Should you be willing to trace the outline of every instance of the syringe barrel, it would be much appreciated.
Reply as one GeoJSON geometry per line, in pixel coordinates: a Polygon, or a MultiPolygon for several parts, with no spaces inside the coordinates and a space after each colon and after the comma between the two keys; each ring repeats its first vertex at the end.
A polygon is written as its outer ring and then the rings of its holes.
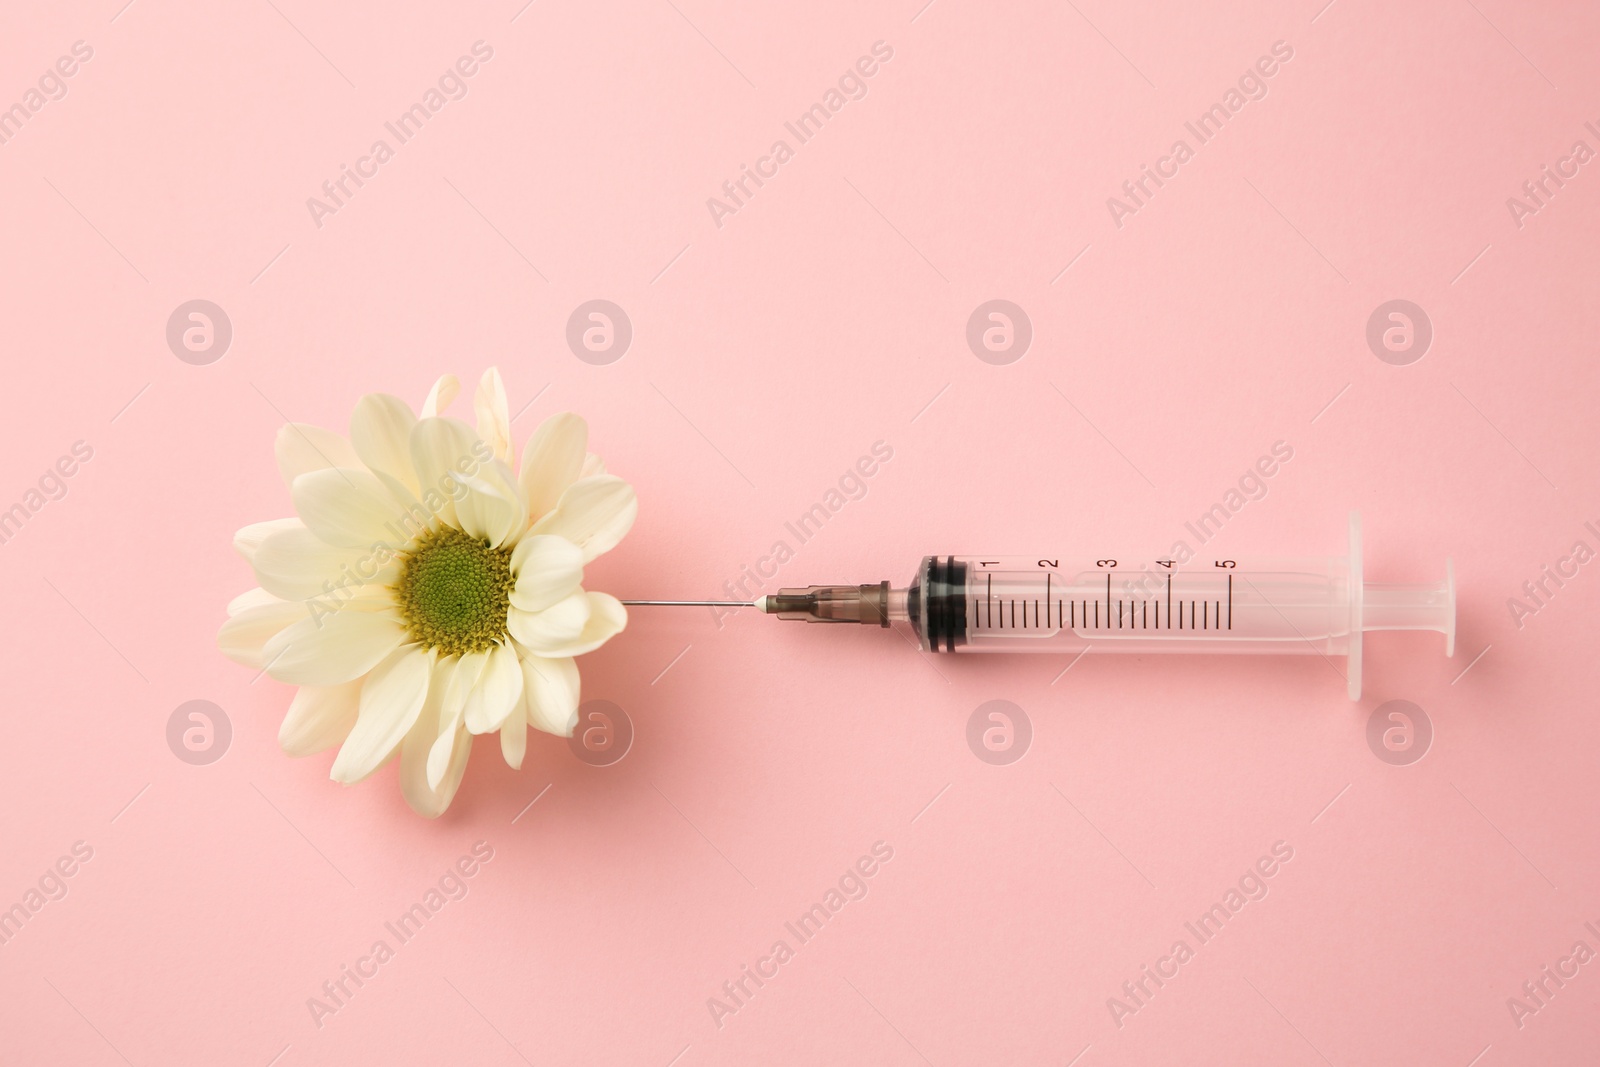
{"type": "Polygon", "coordinates": [[[1184,560],[1111,558],[932,556],[923,559],[907,596],[907,620],[925,650],[944,652],[1098,652],[1305,654],[1345,657],[1363,629],[1453,627],[1453,597],[1444,583],[1430,586],[1382,586],[1382,603],[1364,609],[1359,558],[1339,557],[1257,560],[1205,556],[1184,560]]]}
{"type": "Polygon", "coordinates": [[[1138,561],[1121,557],[1075,560],[1058,557],[948,556],[924,558],[909,599],[918,609],[910,621],[925,650],[949,652],[1035,652],[1077,653],[1093,646],[1096,652],[1189,653],[1314,653],[1342,656],[1346,652],[1351,626],[1348,568],[1343,560],[1314,558],[1243,567],[1235,558],[1138,561]]]}

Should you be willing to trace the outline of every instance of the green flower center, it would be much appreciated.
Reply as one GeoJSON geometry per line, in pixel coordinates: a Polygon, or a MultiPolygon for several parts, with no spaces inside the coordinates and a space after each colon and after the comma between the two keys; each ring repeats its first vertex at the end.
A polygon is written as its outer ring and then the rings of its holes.
{"type": "Polygon", "coordinates": [[[515,583],[510,567],[511,549],[496,549],[456,529],[446,527],[423,535],[404,556],[395,595],[412,639],[445,655],[460,655],[489,649],[505,636],[509,596],[515,583]]]}

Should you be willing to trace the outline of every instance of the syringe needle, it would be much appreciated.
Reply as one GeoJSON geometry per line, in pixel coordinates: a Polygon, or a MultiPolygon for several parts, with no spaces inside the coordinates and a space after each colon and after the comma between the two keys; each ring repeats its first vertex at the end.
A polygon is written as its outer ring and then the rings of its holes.
{"type": "Polygon", "coordinates": [[[754,606],[752,602],[717,600],[621,600],[620,603],[627,606],[715,606],[748,607],[754,606]]]}

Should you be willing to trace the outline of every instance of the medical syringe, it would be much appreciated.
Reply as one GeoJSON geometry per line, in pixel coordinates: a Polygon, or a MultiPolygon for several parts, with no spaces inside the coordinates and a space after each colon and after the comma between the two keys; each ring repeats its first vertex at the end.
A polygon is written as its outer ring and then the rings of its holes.
{"type": "Polygon", "coordinates": [[[1349,698],[1359,699],[1362,685],[1362,634],[1369,630],[1437,630],[1446,636],[1446,656],[1454,655],[1455,589],[1453,562],[1446,560],[1444,580],[1431,584],[1366,583],[1363,579],[1360,515],[1350,513],[1348,555],[1342,557],[1137,559],[1119,556],[1074,559],[1064,556],[926,556],[908,585],[899,589],[886,580],[874,584],[791,587],[747,601],[627,601],[623,604],[750,606],[785,620],[909,627],[924,652],[1047,652],[1076,655],[1088,652],[1308,654],[1345,658],[1349,698]]]}

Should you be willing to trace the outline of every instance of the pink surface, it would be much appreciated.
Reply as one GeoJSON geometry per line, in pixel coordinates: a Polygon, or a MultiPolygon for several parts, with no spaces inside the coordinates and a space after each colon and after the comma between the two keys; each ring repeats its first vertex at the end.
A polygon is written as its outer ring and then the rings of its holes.
{"type": "Polygon", "coordinates": [[[1178,10],[1111,4],[628,4],[315,5],[304,0],[97,0],[7,11],[0,39],[0,105],[18,101],[80,40],[93,50],[0,148],[7,250],[0,325],[11,411],[0,456],[0,503],[29,513],[0,549],[7,689],[0,903],[28,916],[0,948],[0,1061],[129,1064],[578,1063],[1573,1064],[1595,1062],[1600,940],[1596,688],[1596,367],[1600,13],[1581,3],[1218,3],[1178,10]],[[582,411],[609,466],[638,486],[640,521],[588,584],[624,596],[712,596],[785,541],[795,554],[767,584],[904,579],[923,552],[1163,554],[1180,537],[1204,554],[1341,550],[1347,509],[1363,511],[1373,579],[1433,581],[1453,555],[1461,591],[1457,658],[1432,634],[1370,637],[1364,699],[1347,702],[1338,661],[1210,659],[921,658],[890,634],[637,609],[626,633],[584,661],[586,695],[624,708],[636,736],[621,762],[596,768],[541,734],[516,774],[482,741],[453,810],[432,824],[407,810],[390,769],[350,790],[326,780],[331,754],[292,762],[275,745],[290,689],[222,659],[213,646],[226,601],[252,582],[229,542],[239,525],[289,513],[270,443],[286,417],[342,429],[361,392],[420,397],[445,370],[472,382],[491,363],[504,370],[519,440],[554,410],[582,411]],[[624,307],[634,338],[615,363],[580,361],[565,342],[569,315],[594,298],[624,307]],[[199,298],[223,307],[234,335],[220,361],[182,362],[164,337],[173,309],[199,298]],[[991,699],[1022,707],[1033,730],[1024,759],[992,766],[968,749],[968,718],[991,699]],[[1020,360],[994,366],[968,348],[968,317],[992,298],[1024,308],[1033,340],[1020,360]],[[191,699],[220,706],[232,732],[220,760],[194,766],[168,748],[168,717],[191,699]],[[1424,759],[1390,764],[1368,740],[1369,718],[1388,700],[1412,701],[1433,726],[1424,759]],[[1399,298],[1426,310],[1432,346],[1381,361],[1365,336],[1374,309],[1399,298]],[[804,545],[785,530],[881,440],[893,457],[804,545]],[[1293,455],[1203,548],[1185,530],[1278,443],[1293,455]],[[406,144],[385,130],[481,40],[493,52],[406,144]],[[805,144],[785,129],[881,43],[872,75],[805,144]],[[331,214],[305,203],[382,138],[394,152],[331,214]],[[1222,130],[1202,143],[1186,128],[1274,49],[1222,130]],[[855,895],[808,941],[786,927],[842,881],[855,895]],[[1251,898],[1204,944],[1186,928],[1242,881],[1251,898]],[[745,165],[770,175],[732,213],[706,205],[745,165]],[[387,926],[442,883],[437,913],[403,943],[387,926]],[[1121,191],[1147,164],[1169,172],[1134,201],[1121,191]],[[347,966],[372,975],[317,1013],[347,966]]]}

